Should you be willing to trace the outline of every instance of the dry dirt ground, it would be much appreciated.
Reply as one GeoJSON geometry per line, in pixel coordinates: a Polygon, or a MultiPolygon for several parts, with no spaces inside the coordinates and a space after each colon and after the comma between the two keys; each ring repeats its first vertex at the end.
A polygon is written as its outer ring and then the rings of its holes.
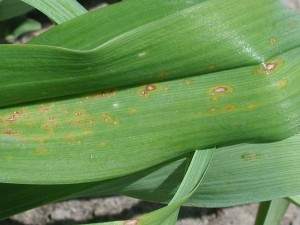
{"type": "MultiPolygon", "coordinates": [[[[154,210],[163,206],[159,204],[145,202],[122,196],[115,197],[97,198],[89,199],[73,200],[50,204],[34,209],[12,217],[4,221],[0,221],[0,225],[70,225],[109,221],[124,219],[128,219],[154,210]]],[[[182,207],[177,225],[253,225],[258,204],[247,205],[221,209],[207,209],[186,207],[182,207]]],[[[282,225],[300,225],[300,209],[291,204],[281,224],[282,225]]],[[[89,7],[102,7],[108,4],[101,1],[94,0],[89,2],[89,7]]],[[[300,8],[300,0],[285,0],[289,5],[299,10],[300,8]]],[[[42,31],[31,34],[31,37],[39,34],[42,31]]],[[[28,37],[25,37],[21,42],[25,42],[28,37]]]]}
{"type": "MultiPolygon", "coordinates": [[[[134,199],[121,196],[113,197],[90,199],[80,200],[74,200],[51,204],[37,208],[15,216],[7,220],[0,222],[0,225],[70,225],[108,221],[126,219],[158,209],[161,205],[152,203],[144,202],[134,199]]],[[[186,207],[182,207],[177,225],[253,225],[257,208],[257,204],[252,204],[243,206],[220,209],[206,209],[186,207]]],[[[296,206],[291,205],[282,222],[281,225],[300,225],[300,210],[296,206]]]]}

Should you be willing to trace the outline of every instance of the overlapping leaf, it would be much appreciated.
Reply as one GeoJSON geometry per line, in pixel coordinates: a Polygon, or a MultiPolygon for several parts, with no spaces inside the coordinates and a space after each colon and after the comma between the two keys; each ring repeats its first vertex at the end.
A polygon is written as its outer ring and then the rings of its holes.
{"type": "Polygon", "coordinates": [[[6,20],[15,17],[22,15],[34,9],[33,8],[31,6],[21,2],[20,0],[1,0],[0,3],[0,21],[6,20]]]}
{"type": "Polygon", "coordinates": [[[61,1],[57,0],[45,1],[47,0],[41,0],[37,1],[33,0],[21,0],[24,2],[32,6],[41,11],[51,19],[57,23],[58,24],[62,23],[66,21],[70,20],[87,12],[85,8],[79,4],[76,0],[61,1]]]}

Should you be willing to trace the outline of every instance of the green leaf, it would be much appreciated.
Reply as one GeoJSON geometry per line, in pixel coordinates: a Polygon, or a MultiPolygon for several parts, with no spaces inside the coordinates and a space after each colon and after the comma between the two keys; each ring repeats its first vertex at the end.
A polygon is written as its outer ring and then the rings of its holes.
{"type": "Polygon", "coordinates": [[[280,223],[290,203],[290,201],[286,199],[277,199],[272,201],[264,202],[260,203],[256,220],[255,225],[280,225],[280,223]]]}
{"type": "MultiPolygon", "coordinates": [[[[114,195],[119,193],[123,190],[127,190],[126,186],[129,186],[129,190],[140,193],[142,192],[147,193],[153,185],[157,187],[161,185],[160,190],[165,190],[166,192],[164,199],[168,203],[174,194],[167,193],[173,190],[177,189],[184,176],[185,160],[179,160],[181,161],[172,162],[167,165],[159,165],[132,175],[123,177],[116,179],[103,182],[98,182],[81,184],[63,185],[28,185],[6,184],[0,183],[0,218],[2,219],[37,206],[58,200],[76,198],[84,196],[114,195]],[[135,185],[137,181],[137,186],[135,185]]],[[[150,197],[153,193],[149,194],[150,197]]]]}
{"type": "MultiPolygon", "coordinates": [[[[162,8],[163,12],[158,12],[159,16],[165,11],[164,17],[159,19],[150,17],[145,25],[135,24],[114,31],[116,24],[110,22],[104,25],[98,24],[98,21],[105,21],[106,16],[117,16],[121,18],[128,14],[128,3],[132,10],[139,10],[140,4],[145,3],[142,8],[147,8],[147,4],[154,3],[141,1],[138,5],[135,1],[117,4],[118,8],[113,6],[102,9],[105,13],[90,13],[66,24],[58,29],[64,33],[57,32],[55,39],[66,42],[66,47],[75,41],[77,45],[86,45],[87,41],[92,46],[95,41],[98,45],[93,50],[81,51],[75,51],[53,47],[37,46],[1,46],[0,57],[5,56],[6,60],[1,63],[1,72],[3,78],[0,95],[2,99],[0,106],[48,98],[88,92],[102,89],[122,87],[130,85],[144,84],[204,74],[252,65],[259,67],[263,63],[267,64],[277,56],[288,49],[296,48],[300,41],[294,37],[299,34],[299,26],[293,29],[287,24],[296,23],[300,18],[292,11],[282,8],[282,4],[270,0],[260,1],[256,0],[248,3],[250,7],[258,8],[255,15],[247,10],[245,5],[234,3],[238,0],[227,0],[229,5],[237,5],[224,9],[219,7],[224,4],[219,0],[214,0],[192,5],[186,3],[180,5],[177,0],[173,4],[168,3],[154,4],[156,8],[162,8]],[[92,29],[89,24],[97,26],[98,34],[88,32],[84,34],[86,30],[92,29]],[[16,95],[10,94],[17,86],[10,86],[11,82],[16,82],[18,86],[16,95]],[[17,67],[6,62],[13,61],[23,62],[17,67]],[[272,21],[276,26],[264,26],[265,21],[272,21]],[[240,21],[254,21],[246,26],[240,21]],[[102,35],[101,26],[108,34],[102,35]],[[36,55],[33,57],[21,58],[25,55],[36,55]],[[109,13],[116,9],[118,14],[109,13]],[[217,13],[210,13],[219,8],[217,13]],[[36,81],[30,80],[33,75],[36,81]],[[83,37],[75,38],[76,34],[83,37]],[[195,18],[200,18],[195,24],[195,18]],[[182,7],[178,12],[178,5],[182,7]],[[203,31],[205,35],[198,34],[203,31]],[[261,37],[261,33],[267,34],[261,37]],[[80,87],[77,83],[81,83],[80,87]]],[[[146,13],[142,11],[143,17],[147,17],[151,11],[146,13]]],[[[124,22],[132,22],[125,19],[118,27],[122,26],[124,22]]],[[[52,39],[51,32],[45,38],[52,39]]],[[[42,43],[50,46],[51,41],[42,43]]]]}
{"type": "Polygon", "coordinates": [[[52,1],[44,0],[38,0],[40,1],[32,0],[20,0],[32,6],[42,12],[55,22],[58,24],[65,22],[83,14],[87,12],[86,9],[75,0],[63,0],[65,1],[57,0],[50,0],[52,1]]]}
{"type": "MultiPolygon", "coordinates": [[[[90,51],[78,51],[39,45],[1,46],[0,55],[5,56],[0,62],[0,68],[2,80],[0,92],[2,105],[42,98],[66,95],[92,89],[113,88],[107,91],[100,91],[87,95],[80,95],[32,104],[3,108],[0,112],[2,122],[0,140],[0,168],[4,171],[0,181],[8,183],[48,184],[79,183],[109,179],[134,173],[180,156],[196,148],[203,149],[217,145],[222,146],[234,143],[259,141],[263,142],[280,140],[293,135],[299,131],[299,125],[293,121],[298,120],[299,105],[297,96],[299,41],[294,35],[299,33],[299,27],[293,29],[287,24],[300,22],[299,17],[292,11],[282,7],[281,3],[268,0],[262,1],[257,0],[245,3],[258,9],[255,14],[244,9],[245,4],[233,4],[237,0],[227,0],[229,5],[236,6],[220,10],[217,14],[210,13],[224,5],[224,1],[214,0],[200,3],[187,7],[187,3],[177,12],[168,12],[167,16],[126,32],[90,51]],[[231,39],[246,37],[244,42],[249,44],[255,50],[248,52],[231,39]],[[256,53],[266,60],[262,65],[252,56],[256,53]],[[212,61],[218,67],[217,72],[207,71],[212,61]],[[144,59],[138,54],[145,51],[153,52],[144,59]],[[275,27],[264,26],[265,21],[272,21],[275,27]],[[278,39],[277,45],[267,42],[274,37],[278,39]],[[169,76],[160,76],[163,71],[170,72],[169,76]],[[266,35],[258,35],[263,26],[266,35]],[[125,86],[139,83],[146,83],[141,86],[125,86]],[[251,21],[247,27],[241,21],[251,21]],[[205,35],[199,35],[199,30],[206,31],[205,35]],[[198,53],[209,51],[209,55],[198,53]],[[222,26],[217,22],[222,18],[222,26]],[[178,25],[185,29],[175,29],[178,25]],[[171,30],[163,28],[169,25],[171,30]],[[148,159],[146,163],[139,159],[148,159]],[[195,17],[200,19],[194,22],[195,17]],[[178,38],[178,42],[172,42],[178,38]]],[[[80,18],[102,18],[100,13],[84,15],[80,18]]],[[[128,14],[119,2],[119,12],[128,14]]],[[[170,4],[170,8],[175,9],[178,4],[170,4]]],[[[66,30],[72,21],[66,24],[66,30]]]]}
{"type": "Polygon", "coordinates": [[[31,19],[27,19],[21,23],[10,35],[6,36],[6,40],[11,43],[15,42],[16,40],[25,34],[31,32],[36,31],[40,29],[41,29],[41,23],[35,20],[31,19]]]}
{"type": "Polygon", "coordinates": [[[132,0],[76,18],[51,30],[27,46],[1,46],[1,105],[6,107],[0,110],[0,155],[1,183],[0,208],[3,216],[44,203],[66,198],[120,193],[154,201],[169,202],[184,172],[180,159],[169,166],[164,162],[186,157],[192,149],[219,146],[201,187],[186,204],[199,206],[216,207],[234,205],[295,195],[299,194],[299,137],[295,136],[276,143],[228,145],[243,142],[261,142],[278,140],[292,135],[298,131],[299,110],[298,93],[299,17],[276,1],[251,1],[241,4],[237,0],[193,2],[187,7],[188,1],[162,1],[149,2],[132,0]],[[93,95],[86,94],[10,107],[8,105],[87,91],[94,85],[98,90],[109,86],[114,87],[125,87],[111,91],[100,91],[93,95]],[[105,76],[95,77],[85,70],[94,58],[96,68],[107,72],[105,76]],[[146,60],[135,60],[141,50],[153,51],[154,55],[146,60]],[[99,181],[103,182],[70,185],[52,185],[54,184],[99,181]],[[153,171],[145,169],[160,163],[165,167],[153,171]],[[186,37],[192,37],[193,44],[189,45],[186,37]],[[162,73],[162,69],[170,69],[171,74],[162,73]],[[79,70],[92,76],[80,76],[79,70]],[[76,74],[80,78],[71,85],[76,74]],[[5,195],[10,192],[14,186],[14,195],[5,195]],[[85,58],[86,65],[77,64],[85,58]],[[116,20],[106,19],[115,15],[116,20]],[[44,186],[30,184],[49,184],[44,186]],[[74,70],[67,68],[75,65],[74,70]],[[118,68],[115,72],[108,69],[118,68]],[[82,88],[77,85],[86,83],[82,88]],[[44,200],[45,193],[50,195],[44,200]],[[17,185],[25,182],[29,185],[17,185]],[[62,192],[68,186],[67,193],[62,192]],[[164,75],[158,78],[153,75],[164,75]],[[39,193],[35,197],[33,191],[39,193]],[[139,83],[145,84],[138,88],[139,83]],[[97,27],[93,30],[86,28],[97,27]],[[187,16],[194,15],[194,19],[187,16]]]}
{"type": "Polygon", "coordinates": [[[199,186],[211,161],[215,149],[210,149],[208,150],[196,150],[194,154],[191,162],[182,182],[177,191],[175,195],[167,206],[153,212],[146,214],[135,219],[130,220],[121,222],[99,223],[98,224],[119,224],[150,225],[158,225],[160,224],[171,225],[176,223],[178,213],[180,207],[186,200],[192,196],[199,186]]]}
{"type": "MultiPolygon", "coordinates": [[[[216,149],[213,159],[200,187],[185,205],[203,207],[224,207],[271,200],[277,198],[283,198],[289,196],[300,195],[300,171],[299,166],[300,154],[299,150],[300,139],[298,135],[291,138],[278,142],[263,144],[242,144],[219,148],[216,149]]],[[[4,218],[18,212],[24,211],[42,204],[64,199],[83,197],[101,196],[121,194],[149,201],[168,203],[171,199],[180,183],[184,174],[186,165],[183,159],[171,163],[163,164],[147,170],[134,174],[107,181],[83,184],[65,185],[47,185],[49,186],[30,185],[0,184],[0,218],[4,218]]]]}
{"type": "Polygon", "coordinates": [[[0,21],[7,20],[24,14],[34,9],[30,6],[21,2],[20,0],[3,0],[1,1],[0,2],[0,21]]]}
{"type": "Polygon", "coordinates": [[[295,196],[289,197],[290,200],[295,204],[300,207],[300,195],[295,196]]]}

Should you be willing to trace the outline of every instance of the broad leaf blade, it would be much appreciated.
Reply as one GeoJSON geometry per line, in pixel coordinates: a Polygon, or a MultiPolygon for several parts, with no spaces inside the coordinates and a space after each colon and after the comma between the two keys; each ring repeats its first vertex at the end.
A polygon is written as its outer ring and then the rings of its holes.
{"type": "MultiPolygon", "coordinates": [[[[78,183],[109,179],[134,173],[179,156],[196,148],[204,148],[233,143],[259,141],[276,141],[293,135],[299,131],[299,124],[295,123],[298,119],[299,105],[297,95],[298,64],[299,48],[294,48],[277,55],[261,65],[255,65],[211,73],[206,75],[168,81],[142,86],[137,86],[80,96],[74,96],[69,99],[58,99],[47,102],[2,109],[0,115],[2,121],[0,149],[2,174],[1,182],[29,183],[27,184],[78,183]],[[142,159],[148,159],[146,163],[142,159]]],[[[88,66],[85,74],[76,78],[74,74],[67,72],[73,63],[54,67],[52,62],[64,63],[64,58],[73,54],[82,55],[78,52],[46,46],[25,46],[15,46],[16,53],[34,51],[37,58],[40,51],[48,57],[45,63],[39,65],[37,73],[45,75],[32,81],[31,76],[25,74],[23,65],[13,63],[15,59],[6,58],[1,61],[11,73],[17,67],[18,78],[15,82],[23,79],[24,83],[11,83],[12,76],[2,77],[9,84],[1,88],[5,100],[12,99],[24,101],[22,91],[27,90],[33,97],[35,90],[39,97],[54,94],[62,95],[56,81],[61,82],[63,91],[69,92],[68,83],[75,89],[84,89],[91,85],[109,87],[108,85],[119,86],[134,83],[154,81],[145,76],[118,76],[98,81],[100,77],[88,76],[88,66]],[[46,84],[50,88],[44,89],[42,84],[46,84]],[[17,91],[12,95],[11,88],[17,91]],[[53,59],[53,51],[57,53],[53,59]],[[57,73],[53,74],[54,69],[57,73]]],[[[300,19],[290,11],[285,9],[272,14],[267,18],[275,22],[277,29],[273,29],[269,35],[282,34],[283,24],[300,19]],[[276,19],[279,14],[286,15],[285,19],[276,19]]],[[[92,51],[95,57],[101,50],[110,51],[121,43],[128,44],[132,41],[127,34],[92,51]]],[[[266,55],[282,51],[281,43],[276,47],[266,44],[270,38],[253,35],[251,43],[256,39],[258,45],[265,45],[264,50],[271,49],[266,55]]],[[[273,7],[279,10],[281,5],[276,2],[265,4],[267,2],[255,1],[246,4],[263,6],[260,14],[273,7]]],[[[215,0],[197,4],[195,13],[202,12],[203,8],[213,10],[213,6],[222,4],[215,0]]],[[[230,41],[226,47],[233,47],[232,66],[243,57],[233,57],[241,52],[230,41]]],[[[282,42],[291,48],[295,47],[298,42],[292,38],[282,42]]],[[[194,74],[195,64],[190,69],[185,68],[184,76],[194,74]]],[[[227,14],[231,9],[220,14],[230,22],[231,14],[227,14]]],[[[141,69],[157,69],[146,64],[155,58],[150,58],[141,69]]],[[[133,70],[132,75],[137,73],[128,61],[125,68],[133,70]]],[[[298,29],[287,28],[291,37],[298,29]]],[[[224,61],[216,50],[215,60],[224,61]]],[[[176,13],[167,17],[172,21],[177,19],[176,13]]],[[[4,47],[2,52],[9,54],[9,48],[4,47]]],[[[260,20],[254,20],[256,25],[263,24],[260,20]]],[[[181,65],[174,78],[183,70],[181,65]]],[[[245,53],[244,57],[254,59],[251,55],[245,53]]],[[[244,28],[235,21],[241,32],[244,28]]],[[[121,63],[112,65],[122,68],[121,63]]],[[[24,57],[28,58],[34,62],[39,59],[24,57]]],[[[176,65],[174,60],[169,66],[176,65]]],[[[74,71],[81,68],[75,66],[74,71]]],[[[147,25],[151,32],[152,27],[147,25]]],[[[248,13],[246,17],[253,15],[248,13]]],[[[168,20],[162,19],[168,24],[168,20]]],[[[149,71],[145,73],[151,75],[149,71]]]]}
{"type": "MultiPolygon", "coordinates": [[[[144,84],[180,78],[193,76],[245,66],[267,64],[271,57],[277,56],[281,53],[299,46],[299,40],[294,37],[299,35],[299,27],[292,28],[290,24],[299,23],[299,16],[289,9],[283,8],[280,3],[269,0],[261,1],[257,0],[241,4],[236,0],[227,0],[226,5],[235,5],[235,7],[221,8],[225,5],[221,0],[214,0],[200,3],[191,6],[188,4],[178,12],[170,12],[164,17],[133,28],[123,33],[111,32],[110,40],[95,41],[91,40],[91,46],[96,42],[98,46],[89,51],[75,51],[47,46],[0,46],[0,57],[6,58],[0,63],[0,72],[3,80],[0,87],[1,106],[41,99],[63,96],[131,85],[144,84]],[[266,21],[272,21],[275,27],[265,26],[266,21]],[[258,9],[255,14],[249,12],[249,7],[258,9]],[[18,62],[18,66],[12,66],[11,62],[18,62]],[[246,21],[253,21],[245,26],[246,21]],[[33,55],[36,57],[23,57],[25,56],[33,55]],[[32,77],[36,77],[33,82],[32,77]]],[[[77,23],[71,21],[61,28],[64,32],[59,34],[73,39],[77,23]]],[[[91,14],[81,17],[94,21],[93,25],[104,19],[104,14],[91,14]]],[[[119,7],[119,18],[123,17],[129,13],[119,7]]],[[[80,32],[85,33],[86,25],[82,20],[80,32]]],[[[172,9],[177,9],[177,4],[168,6],[172,9]]],[[[102,10],[110,11],[115,8],[108,7],[102,10]]],[[[133,1],[131,10],[136,9],[133,1]]],[[[107,28],[107,34],[114,28],[107,28]]]]}
{"type": "MultiPolygon", "coordinates": [[[[188,201],[185,205],[190,205],[202,207],[224,207],[264,201],[268,201],[273,199],[297,195],[300,193],[299,187],[300,175],[299,165],[300,155],[298,150],[300,142],[299,135],[279,142],[264,144],[243,144],[220,148],[216,150],[208,172],[205,177],[200,188],[188,201]]],[[[66,186],[62,185],[47,186],[31,185],[23,185],[1,184],[0,189],[2,195],[0,195],[0,218],[6,217],[18,212],[35,207],[42,203],[46,203],[63,199],[85,197],[121,194],[150,201],[161,202],[166,203],[170,201],[180,183],[185,171],[185,166],[183,159],[172,163],[161,166],[125,177],[98,183],[88,183],[81,187],[81,184],[71,185],[66,186]],[[47,200],[42,196],[48,196],[47,200]],[[68,194],[64,191],[68,190],[68,194]],[[81,191],[78,192],[79,187],[81,191]]]]}
{"type": "Polygon", "coordinates": [[[1,182],[52,184],[50,183],[78,183],[108,179],[133,173],[179,156],[190,151],[195,147],[204,148],[208,146],[221,145],[234,142],[257,141],[271,141],[283,139],[296,133],[300,129],[293,121],[298,119],[299,103],[294,91],[297,90],[297,80],[298,51],[294,50],[282,55],[280,59],[290,63],[275,71],[270,77],[263,75],[253,75],[253,71],[260,70],[261,66],[256,66],[226,71],[218,73],[212,73],[208,76],[197,76],[188,80],[182,79],[162,83],[96,93],[88,96],[81,96],[44,103],[7,108],[0,111],[1,120],[0,167],[2,171],[1,182]],[[278,88],[277,84],[281,84],[282,76],[289,82],[285,88],[278,88]],[[221,87],[225,93],[214,93],[221,87]],[[255,92],[248,87],[250,82],[255,88],[255,92]],[[214,97],[218,97],[221,101],[213,101],[214,97]],[[148,159],[146,163],[139,159],[148,159]]]}

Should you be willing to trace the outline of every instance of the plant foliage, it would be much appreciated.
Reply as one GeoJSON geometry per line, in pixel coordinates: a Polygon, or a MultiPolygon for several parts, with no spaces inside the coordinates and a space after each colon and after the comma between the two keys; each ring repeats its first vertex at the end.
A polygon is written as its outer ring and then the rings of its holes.
{"type": "MultiPolygon", "coordinates": [[[[24,45],[0,45],[0,107],[0,218],[4,218],[27,209],[49,202],[77,197],[122,194],[152,201],[172,203],[161,211],[150,214],[150,218],[169,215],[169,224],[174,222],[180,204],[210,207],[229,206],[299,195],[300,170],[298,163],[300,158],[299,113],[299,50],[300,18],[298,14],[284,6],[280,0],[256,0],[241,2],[237,0],[167,0],[129,0],[89,13],[72,0],[60,5],[59,1],[39,1],[39,6],[33,1],[26,1],[44,12],[59,25],[24,45]],[[192,179],[191,171],[195,172],[195,163],[198,159],[199,178],[192,179]],[[186,174],[187,159],[198,148],[186,174]],[[206,173],[199,187],[185,180],[198,183],[206,173]],[[185,200],[175,202],[173,195],[185,200]],[[217,148],[211,156],[210,148],[217,148]],[[181,192],[181,187],[186,187],[188,191],[181,192]],[[63,15],[64,6],[69,13],[63,15]]],[[[272,217],[276,203],[263,207],[260,224],[267,224],[267,216],[272,217]]]]}

